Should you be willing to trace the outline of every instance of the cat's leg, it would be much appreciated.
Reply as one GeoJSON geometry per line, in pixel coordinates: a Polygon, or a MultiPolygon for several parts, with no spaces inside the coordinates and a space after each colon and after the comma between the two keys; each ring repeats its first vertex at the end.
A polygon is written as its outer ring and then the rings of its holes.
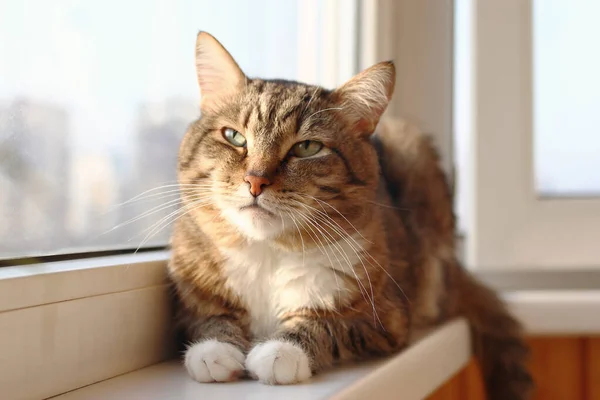
{"type": "Polygon", "coordinates": [[[348,317],[338,316],[323,318],[315,314],[311,316],[305,313],[289,317],[283,322],[279,331],[269,340],[258,344],[251,350],[246,359],[246,367],[251,377],[267,384],[291,384],[307,380],[312,374],[329,367],[335,362],[385,355],[397,351],[406,344],[408,333],[406,317],[399,309],[387,314],[384,322],[370,315],[356,315],[348,317]]]}
{"type": "Polygon", "coordinates": [[[225,382],[235,380],[244,374],[245,351],[248,347],[248,342],[241,326],[235,319],[221,316],[214,316],[198,320],[188,330],[192,332],[190,336],[194,339],[185,352],[184,364],[191,377],[199,382],[225,382]]]}

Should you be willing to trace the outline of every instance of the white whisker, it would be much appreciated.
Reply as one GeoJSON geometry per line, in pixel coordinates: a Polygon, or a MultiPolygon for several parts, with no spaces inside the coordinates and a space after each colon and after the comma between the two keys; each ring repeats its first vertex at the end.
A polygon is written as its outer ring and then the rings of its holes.
{"type": "Polygon", "coordinates": [[[320,110],[317,111],[310,115],[306,120],[311,120],[309,119],[316,115],[317,115],[320,113],[331,110],[343,110],[343,108],[341,107],[330,107],[332,108],[327,108],[320,110]]]}
{"type": "MultiPolygon", "coordinates": [[[[326,230],[322,229],[319,225],[314,223],[302,213],[298,211],[298,215],[303,215],[309,223],[313,224],[317,230],[323,234],[323,238],[328,242],[332,249],[337,250],[344,260],[348,266],[350,270],[354,276],[363,297],[373,308],[374,318],[379,319],[376,309],[374,301],[374,294],[373,289],[371,284],[371,296],[369,296],[366,288],[361,281],[354,270],[354,267],[348,256],[341,246],[330,233],[326,230]],[[330,239],[327,238],[328,235],[330,239]]],[[[337,257],[338,263],[344,272],[343,266],[337,257]]],[[[304,205],[302,203],[298,202],[300,205],[304,205]]]]}
{"type": "MultiPolygon", "coordinates": [[[[172,207],[176,206],[182,200],[179,198],[175,198],[177,199],[170,200],[159,205],[151,208],[145,211],[141,214],[117,225],[99,235],[102,236],[114,231],[114,230],[118,229],[147,217],[151,215],[172,207]]],[[[208,198],[211,196],[207,194],[200,194],[191,198],[194,200],[201,198],[208,198]]]]}
{"type": "MultiPolygon", "coordinates": [[[[336,208],[327,202],[322,200],[320,200],[315,197],[307,195],[303,195],[310,198],[317,202],[319,204],[323,204],[331,208],[347,222],[361,237],[364,240],[372,244],[372,242],[365,238],[359,230],[336,208]]],[[[328,213],[324,210],[325,214],[327,214],[328,213]]]]}
{"type": "Polygon", "coordinates": [[[303,255],[303,268],[305,265],[305,246],[301,231],[298,225],[293,217],[291,213],[289,213],[290,217],[292,221],[296,227],[301,240],[303,255]]]}
{"type": "MultiPolygon", "coordinates": [[[[375,267],[376,266],[382,270],[391,280],[396,286],[407,300],[409,300],[402,288],[386,269],[359,243],[350,235],[334,220],[328,215],[319,211],[313,207],[300,203],[307,207],[309,207],[319,214],[324,218],[327,219],[329,224],[334,223],[339,230],[338,234],[344,234],[349,239],[353,241],[358,248],[360,252],[365,254],[371,259],[366,261],[371,265],[375,267]]],[[[362,238],[365,237],[354,227],[353,227],[362,238]]],[[[365,239],[366,242],[372,244],[374,243],[365,239]]],[[[321,202],[320,200],[313,198],[313,199],[321,202]]],[[[341,216],[347,220],[340,212],[341,216]]],[[[324,203],[328,205],[325,201],[324,203]]]]}
{"type": "Polygon", "coordinates": [[[199,207],[202,207],[208,205],[204,200],[199,200],[186,205],[165,217],[152,226],[156,226],[152,231],[148,233],[137,248],[134,254],[138,252],[141,247],[150,239],[172,223],[176,221],[190,212],[193,211],[199,207]],[[171,217],[175,216],[175,218],[171,217]]]}

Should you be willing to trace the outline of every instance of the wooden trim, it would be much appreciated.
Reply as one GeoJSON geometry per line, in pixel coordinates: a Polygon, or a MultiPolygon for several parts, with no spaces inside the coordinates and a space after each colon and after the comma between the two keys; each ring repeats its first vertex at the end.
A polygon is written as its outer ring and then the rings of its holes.
{"type": "Polygon", "coordinates": [[[591,400],[596,399],[600,399],[600,336],[593,337],[584,338],[584,380],[586,398],[591,400]]]}
{"type": "Polygon", "coordinates": [[[465,369],[461,372],[460,376],[462,391],[461,396],[456,399],[458,400],[481,400],[485,398],[485,392],[484,385],[480,369],[478,364],[473,357],[465,369]]]}
{"type": "MultiPolygon", "coordinates": [[[[528,340],[531,347],[531,356],[529,364],[536,384],[536,388],[531,400],[595,400],[600,399],[600,337],[555,336],[551,337],[533,337],[528,340]]],[[[426,400],[486,400],[481,376],[477,363],[472,359],[468,366],[441,387],[426,400]]]]}
{"type": "Polygon", "coordinates": [[[584,399],[583,375],[583,341],[577,337],[549,337],[547,338],[534,338],[529,341],[532,351],[532,355],[530,363],[537,388],[533,400],[547,400],[584,399]]]}
{"type": "Polygon", "coordinates": [[[427,400],[485,400],[485,393],[482,379],[478,364],[473,357],[465,368],[454,376],[432,394],[425,399],[427,400]]]}

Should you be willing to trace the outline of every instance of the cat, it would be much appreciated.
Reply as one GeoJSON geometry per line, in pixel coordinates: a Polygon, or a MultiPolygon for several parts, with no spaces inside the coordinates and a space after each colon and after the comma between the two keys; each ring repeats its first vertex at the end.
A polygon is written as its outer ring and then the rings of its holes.
{"type": "Polygon", "coordinates": [[[192,378],[200,382],[228,382],[246,375],[270,385],[299,383],[334,364],[392,354],[404,348],[413,330],[435,326],[456,316],[465,316],[472,327],[475,352],[480,362],[489,400],[527,399],[533,383],[525,365],[528,352],[518,322],[510,316],[496,294],[476,281],[457,261],[455,250],[455,222],[450,191],[432,143],[413,126],[404,121],[381,118],[394,91],[395,68],[392,62],[383,62],[366,69],[335,90],[291,81],[248,78],[223,46],[211,34],[199,32],[196,44],[196,67],[201,96],[201,117],[190,126],[182,141],[177,162],[182,206],[173,230],[169,276],[176,294],[177,322],[188,343],[183,362],[192,378]]]}

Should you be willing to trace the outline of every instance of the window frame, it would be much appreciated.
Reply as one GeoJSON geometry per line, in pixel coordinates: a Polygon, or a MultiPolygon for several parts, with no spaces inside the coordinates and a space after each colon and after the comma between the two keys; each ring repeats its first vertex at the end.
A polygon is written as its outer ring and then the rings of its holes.
{"type": "Polygon", "coordinates": [[[470,210],[466,249],[467,265],[477,270],[521,270],[525,269],[554,270],[595,269],[600,267],[600,247],[594,239],[600,237],[600,198],[568,199],[544,198],[535,192],[534,177],[533,65],[532,38],[532,0],[495,0],[483,2],[474,2],[471,15],[473,28],[472,63],[473,68],[471,105],[473,128],[470,134],[472,161],[468,180],[472,186],[468,189],[470,210]]]}
{"type": "Polygon", "coordinates": [[[360,5],[362,18],[361,23],[359,64],[360,70],[381,61],[393,60],[396,68],[396,85],[394,95],[384,117],[402,118],[415,123],[427,134],[433,138],[441,158],[441,163],[452,185],[454,181],[453,133],[453,82],[454,0],[422,0],[418,1],[406,0],[362,0],[360,5]]]}

